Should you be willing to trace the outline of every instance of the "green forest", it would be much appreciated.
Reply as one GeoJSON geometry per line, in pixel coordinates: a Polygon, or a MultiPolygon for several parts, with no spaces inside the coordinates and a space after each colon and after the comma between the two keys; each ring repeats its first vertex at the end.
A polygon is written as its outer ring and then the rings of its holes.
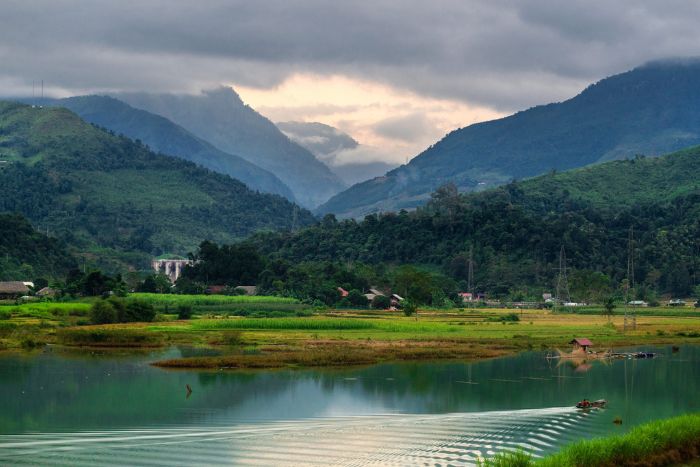
{"type": "Polygon", "coordinates": [[[0,212],[21,213],[40,230],[65,241],[74,253],[81,255],[85,260],[112,271],[131,266],[145,268],[151,257],[166,253],[187,254],[204,239],[230,243],[259,230],[287,229],[312,223],[314,219],[310,212],[299,208],[280,196],[253,192],[239,181],[197,166],[193,163],[152,152],[139,141],[133,141],[88,124],[66,109],[42,108],[0,101],[0,160],[4,161],[0,170],[0,212]]]}
{"type": "Polygon", "coordinates": [[[411,264],[444,274],[464,290],[468,276],[470,253],[473,260],[474,289],[498,296],[533,297],[555,288],[560,251],[564,246],[572,298],[580,301],[601,300],[607,295],[618,293],[626,280],[631,229],[634,293],[641,298],[652,299],[661,293],[689,297],[698,283],[700,255],[700,148],[693,148],[659,158],[639,158],[612,162],[560,174],[554,173],[476,194],[460,194],[454,185],[445,185],[436,191],[427,205],[414,211],[368,215],[363,221],[339,220],[327,214],[319,224],[296,233],[270,233],[253,235],[251,241],[261,253],[275,260],[291,264],[329,262],[342,265],[355,264],[391,266],[411,264]]]}

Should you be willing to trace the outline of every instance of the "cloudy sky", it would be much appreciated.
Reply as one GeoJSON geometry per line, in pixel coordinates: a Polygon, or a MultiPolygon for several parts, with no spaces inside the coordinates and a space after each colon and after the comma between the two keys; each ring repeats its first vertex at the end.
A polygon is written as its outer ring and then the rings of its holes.
{"type": "Polygon", "coordinates": [[[120,91],[195,92],[223,84],[233,85],[246,102],[273,120],[319,121],[339,127],[386,159],[401,163],[453,129],[539,104],[561,100],[576,94],[589,83],[657,58],[700,56],[700,3],[687,1],[505,0],[392,0],[343,1],[297,0],[182,0],[3,0],[0,4],[0,95],[31,94],[32,81],[44,79],[46,93],[63,96],[93,92],[120,91]]]}

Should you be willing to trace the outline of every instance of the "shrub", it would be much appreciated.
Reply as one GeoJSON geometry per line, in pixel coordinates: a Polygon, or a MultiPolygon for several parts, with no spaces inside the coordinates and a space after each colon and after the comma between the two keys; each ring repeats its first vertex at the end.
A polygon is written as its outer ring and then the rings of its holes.
{"type": "Polygon", "coordinates": [[[126,303],[126,314],[127,318],[125,322],[137,321],[142,322],[151,322],[155,317],[156,313],[153,305],[145,301],[139,300],[133,300],[126,303]]]}
{"type": "Polygon", "coordinates": [[[405,316],[413,316],[417,311],[417,305],[413,302],[408,300],[404,300],[402,308],[405,316]]]}
{"type": "Polygon", "coordinates": [[[0,320],[8,320],[10,319],[12,315],[10,311],[8,310],[0,310],[0,320]]]}
{"type": "Polygon", "coordinates": [[[109,301],[103,300],[98,300],[92,305],[90,312],[90,319],[93,324],[109,324],[117,322],[118,317],[117,312],[114,307],[109,301]]]}
{"type": "Polygon", "coordinates": [[[378,295],[373,298],[373,299],[371,303],[371,307],[374,309],[386,309],[390,307],[391,306],[391,302],[389,297],[382,295],[378,295]]]}
{"type": "Polygon", "coordinates": [[[183,320],[187,320],[191,318],[193,314],[193,311],[192,306],[183,304],[177,306],[178,319],[183,320]]]}

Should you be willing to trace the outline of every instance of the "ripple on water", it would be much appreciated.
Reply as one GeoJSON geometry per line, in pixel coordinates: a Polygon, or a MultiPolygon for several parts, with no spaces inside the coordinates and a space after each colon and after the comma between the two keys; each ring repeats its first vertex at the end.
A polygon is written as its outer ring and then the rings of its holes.
{"type": "Polygon", "coordinates": [[[474,465],[478,459],[502,451],[522,449],[540,457],[571,440],[596,431],[592,422],[597,411],[585,414],[567,407],[514,411],[428,415],[383,415],[310,419],[306,420],[238,425],[231,427],[188,427],[51,434],[47,433],[0,436],[0,464],[7,465],[131,465],[423,465],[474,465]]]}

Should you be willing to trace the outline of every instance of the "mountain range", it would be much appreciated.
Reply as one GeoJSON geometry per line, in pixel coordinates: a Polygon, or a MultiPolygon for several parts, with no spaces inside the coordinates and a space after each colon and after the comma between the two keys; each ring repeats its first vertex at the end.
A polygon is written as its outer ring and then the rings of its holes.
{"type": "Polygon", "coordinates": [[[254,190],[281,195],[293,201],[294,197],[291,191],[278,177],[238,156],[224,152],[162,116],[132,107],[122,101],[108,96],[88,95],[59,99],[18,99],[23,102],[35,105],[64,107],[79,115],[82,119],[118,134],[123,134],[131,139],[141,141],[154,151],[191,161],[214,171],[228,175],[241,181],[254,190]]]}
{"type": "Polygon", "coordinates": [[[604,79],[590,86],[578,95],[564,102],[535,107],[498,120],[475,124],[452,132],[404,165],[380,177],[358,184],[335,196],[318,209],[319,213],[334,213],[341,217],[358,217],[368,213],[413,208],[426,202],[437,187],[448,182],[454,183],[460,191],[476,191],[517,179],[530,177],[550,171],[561,171],[639,154],[654,155],[668,152],[700,143],[700,60],[671,60],[651,63],[627,72],[604,79]]]}
{"type": "Polygon", "coordinates": [[[0,100],[0,212],[20,212],[41,230],[61,239],[85,257],[99,260],[104,267],[115,269],[120,265],[144,265],[151,256],[167,252],[187,255],[204,239],[230,242],[261,229],[293,228],[315,222],[312,215],[280,196],[252,191],[242,182],[198,166],[191,162],[153,152],[142,143],[118,136],[86,122],[65,108],[38,107],[0,100]]]}
{"type": "Polygon", "coordinates": [[[113,96],[132,106],[167,118],[223,151],[237,155],[274,174],[284,182],[292,191],[296,200],[306,207],[316,207],[347,186],[309,151],[288,138],[270,121],[245,104],[232,88],[222,88],[206,91],[198,95],[155,94],[143,93],[117,94],[113,96]]]}
{"type": "Polygon", "coordinates": [[[288,137],[313,153],[317,159],[325,164],[344,182],[349,185],[361,182],[382,174],[395,167],[396,165],[376,160],[365,161],[365,156],[369,149],[360,144],[349,135],[331,126],[316,122],[307,122],[289,121],[276,123],[277,127],[288,137]]]}

